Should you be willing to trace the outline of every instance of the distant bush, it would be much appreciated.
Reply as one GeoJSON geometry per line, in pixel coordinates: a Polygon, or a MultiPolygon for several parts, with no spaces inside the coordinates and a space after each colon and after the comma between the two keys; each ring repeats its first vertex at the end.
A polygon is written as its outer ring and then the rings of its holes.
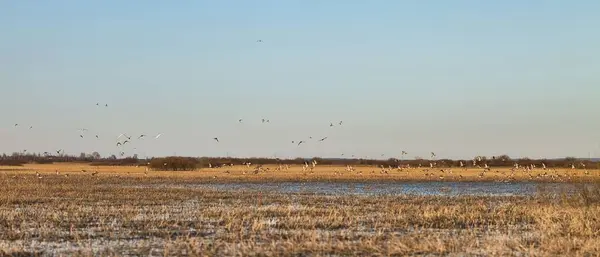
{"type": "Polygon", "coordinates": [[[22,166],[27,163],[26,161],[11,159],[6,159],[4,160],[0,160],[0,166],[22,166]]]}
{"type": "Polygon", "coordinates": [[[53,160],[47,159],[37,159],[39,160],[35,160],[34,163],[39,164],[53,164],[54,162],[53,160]]]}
{"type": "Polygon", "coordinates": [[[189,171],[196,170],[197,168],[202,166],[200,160],[196,158],[188,157],[177,157],[173,156],[171,157],[157,158],[153,158],[148,166],[150,169],[155,170],[179,171],[189,171]]]}
{"type": "Polygon", "coordinates": [[[127,157],[129,158],[117,159],[113,160],[109,159],[100,161],[96,161],[89,164],[91,166],[132,166],[137,165],[144,166],[147,164],[146,163],[135,158],[127,157]]]}

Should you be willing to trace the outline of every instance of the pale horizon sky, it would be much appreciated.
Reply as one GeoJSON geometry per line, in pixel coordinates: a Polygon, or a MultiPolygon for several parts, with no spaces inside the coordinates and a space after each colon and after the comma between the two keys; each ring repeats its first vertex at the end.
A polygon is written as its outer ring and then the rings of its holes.
{"type": "Polygon", "coordinates": [[[403,150],[409,153],[405,158],[428,157],[433,150],[439,158],[467,158],[507,154],[514,158],[600,157],[600,32],[600,1],[517,0],[495,1],[458,0],[454,1],[157,1],[74,1],[0,1],[0,107],[3,111],[0,121],[0,153],[53,151],[63,149],[70,154],[98,151],[104,156],[117,153],[116,138],[122,132],[135,137],[147,133],[146,140],[136,140],[122,149],[128,155],[150,156],[179,155],[193,156],[286,157],[344,157],[397,158],[403,150]],[[80,138],[79,128],[90,129],[80,138]],[[308,141],[300,147],[290,142],[308,141]],[[270,123],[262,125],[261,118],[269,119],[270,123]]]}

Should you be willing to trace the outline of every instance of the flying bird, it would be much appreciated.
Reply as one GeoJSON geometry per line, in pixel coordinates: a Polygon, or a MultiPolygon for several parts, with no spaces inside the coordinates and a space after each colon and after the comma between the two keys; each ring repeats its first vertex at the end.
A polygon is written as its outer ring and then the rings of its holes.
{"type": "Polygon", "coordinates": [[[341,121],[340,120],[339,125],[342,125],[343,121],[341,121]]]}
{"type": "Polygon", "coordinates": [[[33,127],[34,126],[30,126],[29,129],[32,129],[33,127]]]}
{"type": "Polygon", "coordinates": [[[98,135],[95,136],[98,140],[99,136],[98,135]]]}
{"type": "Polygon", "coordinates": [[[321,138],[319,141],[321,142],[327,139],[329,137],[323,137],[325,138],[321,138]]]}
{"type": "Polygon", "coordinates": [[[216,137],[212,138],[217,142],[219,142],[219,139],[216,137]]]}
{"type": "Polygon", "coordinates": [[[330,123],[330,127],[333,127],[334,126],[333,123],[330,123]]]}
{"type": "Polygon", "coordinates": [[[15,127],[19,125],[18,124],[14,124],[15,127]]]}
{"type": "Polygon", "coordinates": [[[303,141],[299,141],[297,145],[299,146],[301,144],[305,142],[303,141]]]}
{"type": "Polygon", "coordinates": [[[436,154],[433,152],[431,152],[431,157],[434,158],[436,157],[436,154]]]}
{"type": "Polygon", "coordinates": [[[258,43],[262,43],[263,41],[259,39],[260,40],[255,41],[258,43]]]}
{"type": "Polygon", "coordinates": [[[162,134],[163,133],[159,133],[155,138],[156,139],[158,139],[162,134]]]}
{"type": "Polygon", "coordinates": [[[79,136],[82,138],[84,138],[84,136],[82,135],[79,136]]]}
{"type": "Polygon", "coordinates": [[[118,139],[124,136],[125,137],[129,140],[131,139],[131,136],[127,136],[125,133],[120,134],[117,138],[118,139]]]}
{"type": "Polygon", "coordinates": [[[243,119],[239,119],[238,122],[241,123],[242,123],[243,119]]]}
{"type": "Polygon", "coordinates": [[[146,136],[147,135],[143,134],[139,136],[138,139],[140,139],[146,136]]]}

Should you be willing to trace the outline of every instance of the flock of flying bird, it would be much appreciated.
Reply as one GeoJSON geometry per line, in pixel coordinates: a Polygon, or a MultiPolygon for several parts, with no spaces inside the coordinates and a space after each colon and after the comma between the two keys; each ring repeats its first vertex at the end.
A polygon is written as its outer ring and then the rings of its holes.
{"type": "MultiPolygon", "coordinates": [[[[132,142],[132,136],[130,136],[125,133],[121,133],[121,134],[117,136],[116,146],[120,147],[132,142]]],[[[308,142],[305,140],[301,140],[297,141],[292,139],[291,143],[299,146],[302,144],[308,142]]],[[[81,138],[85,138],[84,134],[90,130],[83,128],[78,130],[80,132],[79,137],[81,138]]],[[[149,136],[145,134],[141,134],[135,139],[141,140],[149,136]]],[[[318,142],[322,142],[328,139],[328,135],[317,140],[318,142]]],[[[263,123],[270,123],[269,119],[262,118],[261,121],[263,123]]],[[[159,133],[153,137],[158,140],[163,134],[159,133]]],[[[435,152],[431,152],[431,158],[433,159],[437,158],[435,152]]],[[[64,154],[64,150],[59,150],[55,152],[59,155],[64,154]]],[[[405,151],[401,151],[402,158],[409,153],[405,151]]],[[[335,122],[338,126],[342,126],[343,122],[344,121],[335,122]]],[[[125,155],[125,151],[120,151],[119,153],[120,157],[125,155]]],[[[218,137],[211,138],[218,143],[220,142],[218,137]]],[[[329,123],[329,127],[333,127],[335,126],[333,122],[329,123]]],[[[243,123],[244,119],[239,119],[238,122],[243,123]]],[[[95,138],[99,139],[99,135],[95,134],[95,138]]],[[[96,103],[96,106],[101,106],[101,103],[96,103]]],[[[49,155],[49,153],[45,151],[44,155],[49,155]]],[[[308,139],[314,139],[311,135],[308,139]]],[[[19,124],[14,124],[15,127],[19,126],[19,124]]],[[[33,126],[30,126],[29,129],[33,129],[33,126]]],[[[108,107],[108,103],[103,106],[108,107]]],[[[386,154],[381,154],[382,157],[386,154]]],[[[341,155],[344,156],[343,152],[341,155]]],[[[136,150],[136,148],[133,149],[136,150]]],[[[26,150],[23,151],[26,152],[26,150]]],[[[351,156],[354,157],[354,155],[351,156]]],[[[462,162],[461,165],[462,168],[462,162]]]]}
{"type": "MultiPolygon", "coordinates": [[[[131,136],[126,133],[122,133],[116,137],[115,147],[122,147],[133,142],[133,140],[142,140],[150,136],[146,134],[140,134],[136,137],[131,136]]],[[[82,129],[77,129],[79,137],[83,139],[88,137],[89,129],[85,128],[80,128],[82,129]]],[[[291,143],[299,146],[307,142],[307,138],[303,140],[292,140],[291,143]]],[[[266,123],[270,123],[270,119],[263,118],[259,121],[264,124],[266,123]]],[[[108,104],[95,103],[97,107],[102,107],[107,108],[108,104]]],[[[154,139],[159,139],[164,133],[159,133],[153,136],[154,139]]],[[[318,142],[322,142],[328,139],[328,135],[319,139],[318,138],[318,142]]],[[[55,151],[59,156],[64,154],[64,149],[59,150],[55,151]]],[[[218,143],[220,142],[219,137],[212,137],[213,140],[218,143]]],[[[119,156],[124,156],[125,152],[119,149],[119,156]]],[[[96,139],[100,139],[100,134],[92,134],[96,139]]],[[[245,119],[239,119],[237,123],[243,123],[245,119]]],[[[343,123],[343,121],[338,121],[340,122],[336,122],[340,127],[343,123]]],[[[51,155],[50,152],[44,152],[44,155],[47,156],[51,155]]],[[[334,127],[334,123],[332,121],[329,125],[329,127],[334,127]]],[[[21,126],[17,123],[14,123],[14,127],[21,126]]],[[[29,126],[29,129],[33,129],[33,126],[29,126]]],[[[311,135],[309,138],[310,139],[314,138],[311,135]]],[[[134,152],[138,148],[133,148],[134,152]]],[[[23,150],[23,152],[27,152],[27,150],[23,150]]],[[[263,42],[259,40],[258,42],[263,42]]]]}
{"type": "MultiPolygon", "coordinates": [[[[141,140],[149,136],[145,134],[141,134],[135,138],[134,138],[126,133],[121,133],[117,138],[115,143],[114,143],[117,148],[122,147],[126,145],[132,144],[134,139],[141,140]]],[[[302,144],[306,144],[310,140],[314,138],[312,136],[307,139],[297,140],[292,140],[291,143],[297,146],[301,146],[302,144]]],[[[87,128],[82,128],[77,130],[81,139],[87,138],[89,131],[87,128]]],[[[97,108],[107,108],[110,106],[106,103],[102,103],[98,102],[95,104],[97,108]]],[[[123,157],[126,153],[122,149],[118,149],[118,155],[123,157]]],[[[328,136],[325,136],[318,139],[318,142],[322,142],[328,139],[328,136]]],[[[261,122],[264,123],[270,123],[270,120],[262,117],[261,122]]],[[[102,137],[98,134],[92,134],[92,137],[99,139],[102,137]]],[[[153,137],[158,140],[162,135],[162,133],[159,133],[153,137]]],[[[215,142],[219,143],[220,141],[219,137],[214,137],[212,138],[215,142]]],[[[60,155],[64,154],[64,150],[59,150],[55,152],[60,155]]],[[[263,43],[263,39],[258,39],[255,43],[263,43]]],[[[343,124],[343,120],[335,123],[340,126],[343,124]]],[[[334,122],[330,122],[329,127],[334,127],[334,122]]],[[[238,122],[243,123],[245,119],[239,119],[238,122]]],[[[45,152],[44,155],[50,155],[50,152],[45,152]]],[[[18,122],[17,124],[14,124],[15,128],[19,126],[18,122]]],[[[33,130],[33,125],[28,128],[33,130]]],[[[133,148],[134,152],[138,148],[133,148]]],[[[27,150],[22,151],[27,153],[27,150]]]]}

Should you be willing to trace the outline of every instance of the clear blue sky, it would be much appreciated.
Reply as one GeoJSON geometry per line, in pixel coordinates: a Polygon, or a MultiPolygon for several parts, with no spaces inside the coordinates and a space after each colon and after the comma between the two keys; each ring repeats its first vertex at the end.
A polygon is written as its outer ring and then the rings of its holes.
{"type": "Polygon", "coordinates": [[[476,155],[508,154],[514,157],[600,156],[600,1],[531,0],[481,1],[298,1],[60,1],[0,1],[0,109],[0,152],[22,151],[41,152],[62,148],[68,153],[99,151],[103,155],[117,153],[115,137],[124,132],[134,136],[146,134],[153,137],[125,147],[127,154],[153,155],[234,156],[344,156],[392,157],[405,150],[409,155],[427,157],[432,150],[441,158],[470,158],[476,155]],[[313,135],[313,140],[297,148],[291,141],[306,140],[313,135]],[[90,130],[82,140],[77,129],[84,127],[90,130]],[[344,120],[343,125],[330,128],[329,123],[344,120]],[[326,136],[327,140],[318,144],[315,139],[326,136]],[[263,117],[270,120],[270,124],[260,124],[263,117]],[[110,107],[97,108],[97,101],[110,107]],[[164,133],[157,141],[152,138],[159,133],[164,133]]]}

